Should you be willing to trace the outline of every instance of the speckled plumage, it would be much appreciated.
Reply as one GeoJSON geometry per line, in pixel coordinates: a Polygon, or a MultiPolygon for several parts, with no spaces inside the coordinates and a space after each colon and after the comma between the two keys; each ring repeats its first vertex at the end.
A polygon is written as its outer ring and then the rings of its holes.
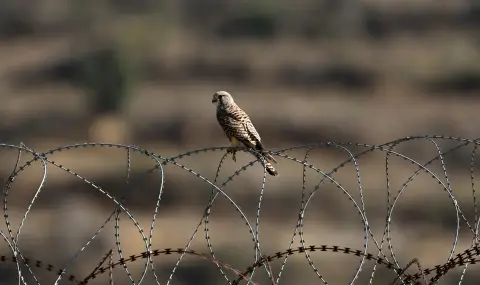
{"type": "MultiPolygon", "coordinates": [[[[278,174],[275,168],[271,165],[271,161],[276,163],[276,161],[270,154],[266,153],[263,145],[262,145],[260,136],[251,121],[249,117],[234,101],[231,95],[225,91],[219,91],[214,94],[212,101],[213,103],[217,103],[217,111],[216,113],[217,119],[225,134],[230,140],[232,147],[238,147],[242,146],[254,149],[262,154],[263,158],[267,160],[265,164],[267,171],[270,175],[277,176],[278,174]]],[[[262,157],[258,154],[254,154],[258,159],[263,163],[262,157]]],[[[236,160],[235,155],[235,151],[232,150],[233,155],[233,159],[236,160]]]]}

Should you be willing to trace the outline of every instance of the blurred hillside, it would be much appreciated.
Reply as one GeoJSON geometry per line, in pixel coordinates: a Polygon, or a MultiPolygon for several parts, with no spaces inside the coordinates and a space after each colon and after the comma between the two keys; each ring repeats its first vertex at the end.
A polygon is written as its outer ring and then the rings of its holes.
{"type": "MultiPolygon", "coordinates": [[[[300,0],[296,1],[250,0],[36,0],[2,0],[0,5],[0,136],[3,143],[23,143],[40,152],[65,144],[89,141],[104,141],[138,145],[166,157],[193,149],[229,144],[217,124],[211,98],[215,91],[227,90],[251,117],[268,148],[276,149],[302,144],[329,141],[350,141],[379,144],[404,136],[419,134],[439,134],[479,138],[477,115],[480,105],[480,3],[475,0],[300,0]]],[[[46,199],[30,217],[44,230],[30,226],[29,252],[41,259],[51,257],[47,250],[61,241],[63,252],[50,261],[63,264],[91,233],[87,227],[100,216],[108,216],[113,206],[107,202],[96,203],[91,189],[79,182],[70,181],[64,172],[49,175],[46,199]],[[74,218],[87,225],[70,228],[68,219],[74,218]],[[68,244],[64,239],[76,239],[79,243],[68,244]]],[[[189,192],[198,182],[174,171],[168,177],[163,208],[166,228],[173,228],[184,223],[185,231],[178,234],[159,234],[158,247],[183,247],[196,222],[210,194],[210,188],[196,196],[189,192]]],[[[125,154],[104,154],[88,148],[75,156],[72,151],[59,154],[52,158],[103,185],[116,195],[139,186],[124,186],[125,154]]],[[[444,261],[436,249],[446,254],[450,240],[441,235],[452,231],[451,227],[433,229],[424,227],[436,222],[443,223],[452,212],[423,219],[403,233],[405,244],[409,235],[432,234],[428,249],[421,245],[421,239],[404,254],[416,253],[430,265],[444,261]]],[[[300,189],[301,171],[286,163],[278,166],[284,180],[273,182],[276,197],[268,207],[271,216],[266,224],[277,231],[283,224],[282,210],[301,194],[290,189],[300,189]]],[[[231,188],[253,213],[256,206],[261,173],[250,171],[243,180],[231,188]]],[[[369,170],[362,178],[372,185],[368,197],[384,202],[384,179],[375,174],[384,172],[384,156],[367,159],[369,170]]],[[[315,232],[312,243],[324,243],[320,236],[335,244],[334,232],[340,230],[342,246],[360,237],[346,226],[340,229],[333,223],[315,232]]],[[[227,215],[216,218],[223,223],[216,242],[232,251],[252,245],[220,236],[235,231],[227,215]]],[[[212,178],[221,154],[210,153],[189,161],[203,174],[212,178]],[[202,163],[214,159],[213,165],[202,163]]],[[[338,199],[330,194],[322,194],[323,205],[314,216],[325,222],[343,214],[327,204],[338,199]]],[[[329,170],[347,157],[340,152],[323,150],[313,160],[329,170]]],[[[141,208],[153,199],[150,193],[139,195],[132,200],[139,218],[147,222],[152,210],[141,208]]],[[[19,196],[30,197],[39,183],[27,174],[16,186],[19,196]]],[[[425,143],[407,145],[401,149],[426,160],[433,154],[425,143]]],[[[405,225],[425,214],[415,203],[399,212],[406,215],[399,224],[405,225]]],[[[15,164],[15,152],[2,150],[9,163],[2,165],[0,173],[5,180],[15,164]]],[[[467,165],[468,155],[461,151],[454,153],[454,169],[467,165]]],[[[193,284],[199,280],[217,280],[195,271],[197,275],[175,283],[193,284]]],[[[250,160],[243,154],[239,163],[228,162],[228,169],[233,171],[250,160]]],[[[141,244],[131,242],[131,254],[142,251],[141,244]]],[[[273,252],[288,247],[273,242],[268,250],[273,252]]],[[[3,278],[9,282],[16,279],[13,267],[3,278]]],[[[447,201],[426,208],[441,212],[447,201]]],[[[458,173],[462,185],[470,177],[467,171],[458,173]]],[[[430,201],[431,196],[419,193],[418,203],[430,201]]],[[[97,264],[101,256],[94,253],[87,263],[97,264]]],[[[400,168],[398,175],[408,177],[412,169],[400,168]]],[[[23,208],[14,203],[12,209],[20,218],[23,208]]],[[[417,188],[432,194],[422,179],[417,188]]],[[[467,188],[462,188],[465,201],[471,198],[467,188]]],[[[292,213],[288,235],[297,217],[292,213]]],[[[109,250],[99,243],[102,254],[109,250]]],[[[344,280],[340,274],[330,279],[344,280]]],[[[80,267],[79,272],[92,269],[80,267]]],[[[356,187],[353,179],[348,186],[356,187]]]]}
{"type": "Polygon", "coordinates": [[[52,138],[70,141],[86,140],[88,126],[86,118],[114,110],[122,115],[132,133],[131,140],[138,142],[147,140],[196,147],[218,144],[221,135],[214,119],[210,98],[214,91],[225,88],[234,95],[240,105],[249,112],[268,141],[288,145],[295,143],[339,139],[381,142],[402,135],[424,132],[476,135],[469,122],[467,114],[477,109],[476,96],[480,89],[480,32],[480,8],[474,1],[303,1],[297,3],[270,1],[64,1],[46,0],[27,6],[20,1],[3,1],[1,5],[0,41],[1,110],[4,118],[0,130],[1,136],[12,142],[20,140],[27,142],[52,138]],[[190,130],[200,128],[215,140],[198,139],[190,130]],[[277,118],[282,113],[282,126],[276,128],[277,118]],[[445,115],[445,107],[452,111],[445,115]]]}

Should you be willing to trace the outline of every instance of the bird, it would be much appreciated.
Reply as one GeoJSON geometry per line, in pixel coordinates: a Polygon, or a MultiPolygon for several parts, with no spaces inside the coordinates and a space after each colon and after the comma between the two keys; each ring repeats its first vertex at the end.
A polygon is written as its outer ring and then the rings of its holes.
{"type": "Polygon", "coordinates": [[[244,147],[253,149],[257,152],[250,152],[257,158],[258,158],[269,174],[273,176],[278,176],[277,170],[272,166],[271,162],[278,163],[265,149],[261,141],[261,138],[246,112],[241,109],[235,102],[232,96],[227,91],[218,91],[213,94],[212,103],[216,104],[216,114],[217,120],[231,144],[231,146],[227,151],[227,153],[232,153],[232,158],[236,163],[236,155],[237,147],[244,147]]]}

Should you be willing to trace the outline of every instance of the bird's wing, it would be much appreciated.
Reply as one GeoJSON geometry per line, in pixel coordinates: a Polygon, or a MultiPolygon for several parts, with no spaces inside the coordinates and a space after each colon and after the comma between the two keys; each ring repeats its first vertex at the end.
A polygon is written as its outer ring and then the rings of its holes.
{"type": "MultiPolygon", "coordinates": [[[[224,113],[219,116],[219,120],[221,119],[223,122],[222,126],[224,130],[228,137],[234,137],[248,148],[252,148],[258,151],[262,152],[265,150],[263,145],[261,142],[261,138],[259,134],[251,121],[249,117],[244,111],[237,107],[234,111],[224,113]]],[[[264,154],[268,160],[277,163],[277,161],[269,154],[264,154]]]]}
{"type": "Polygon", "coordinates": [[[235,128],[235,137],[247,147],[257,149],[261,147],[260,140],[261,140],[260,136],[253,125],[249,117],[243,110],[239,108],[235,108],[235,110],[227,113],[227,117],[228,123],[231,127],[235,128]]]}
{"type": "Polygon", "coordinates": [[[249,138],[250,135],[244,125],[245,118],[249,119],[245,112],[238,108],[230,111],[221,111],[217,113],[217,118],[225,133],[229,138],[234,137],[239,141],[243,143],[247,147],[254,147],[254,145],[250,145],[249,138]]]}
{"type": "Polygon", "coordinates": [[[261,138],[250,119],[248,118],[243,122],[244,127],[248,133],[249,139],[255,147],[257,149],[262,150],[263,148],[262,144],[261,143],[261,138]]]}
{"type": "Polygon", "coordinates": [[[273,156],[265,152],[265,149],[262,143],[261,144],[261,139],[253,124],[250,120],[247,120],[244,124],[246,129],[247,129],[249,136],[249,140],[253,146],[250,146],[253,148],[262,153],[268,161],[273,161],[271,162],[277,163],[277,162],[273,156]]]}

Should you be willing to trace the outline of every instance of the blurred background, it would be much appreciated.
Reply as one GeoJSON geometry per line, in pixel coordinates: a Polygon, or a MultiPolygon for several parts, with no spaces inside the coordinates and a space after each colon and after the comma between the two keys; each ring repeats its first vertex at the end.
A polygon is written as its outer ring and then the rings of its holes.
{"type": "MultiPolygon", "coordinates": [[[[24,144],[40,153],[61,145],[90,141],[135,144],[166,157],[199,148],[229,145],[217,123],[211,97],[216,90],[227,90],[251,117],[266,146],[274,150],[296,145],[329,141],[343,141],[378,144],[409,135],[438,134],[477,138],[480,83],[480,2],[473,0],[297,0],[36,0],[2,0],[0,6],[0,135],[1,143],[24,144]]],[[[69,174],[49,166],[48,181],[34,205],[20,236],[24,255],[62,268],[102,224],[114,208],[113,203],[93,188],[69,174]]],[[[453,241],[456,218],[452,203],[441,186],[428,175],[420,174],[398,207],[395,248],[402,265],[417,256],[424,268],[446,261],[453,241]]],[[[141,155],[132,155],[132,170],[129,184],[125,184],[127,154],[121,150],[87,148],[53,154],[52,159],[95,182],[117,198],[127,194],[126,204],[147,232],[160,182],[157,174],[145,176],[145,171],[155,163],[141,155]]],[[[167,166],[167,178],[153,241],[155,248],[181,248],[186,245],[202,215],[210,194],[209,186],[174,166],[167,166]]],[[[267,254],[288,248],[300,209],[302,166],[282,159],[278,167],[281,177],[274,181],[269,176],[262,210],[263,234],[260,243],[267,254]]],[[[363,249],[362,224],[353,204],[330,182],[314,201],[305,225],[309,227],[307,244],[331,244],[363,249]]],[[[219,259],[241,270],[254,262],[253,243],[246,227],[231,205],[224,199],[214,206],[210,232],[219,259]]],[[[385,156],[375,153],[365,157],[362,178],[373,224],[379,222],[375,234],[382,235],[386,208],[385,156]]],[[[41,164],[37,163],[21,174],[11,190],[9,206],[14,232],[41,180],[41,164]]],[[[254,222],[263,173],[256,164],[225,189],[254,222]]],[[[214,264],[188,256],[173,277],[173,284],[226,284],[214,264]]],[[[359,258],[334,254],[319,254],[314,257],[317,266],[329,284],[344,284],[353,278],[359,258]]],[[[86,277],[113,244],[113,224],[79,256],[67,273],[86,277]]],[[[458,192],[467,207],[466,214],[473,225],[472,194],[469,169],[471,149],[464,148],[452,154],[450,173],[457,176],[458,192]]],[[[290,260],[281,280],[285,283],[301,280],[305,285],[321,282],[301,255],[290,260]]],[[[209,152],[184,159],[182,163],[212,180],[223,152],[209,152]]],[[[123,216],[122,240],[126,256],[144,251],[138,230],[123,216]]],[[[333,149],[322,149],[312,154],[311,161],[327,172],[347,158],[346,153],[333,149]]],[[[401,151],[420,161],[426,161],[438,152],[430,142],[402,143],[401,151]]],[[[389,170],[398,179],[389,186],[397,192],[416,168],[399,158],[389,170]]],[[[347,189],[359,197],[355,170],[350,164],[337,174],[347,189]]],[[[3,149],[0,173],[5,180],[15,165],[17,151],[3,149]]],[[[162,285],[167,279],[177,256],[158,257],[157,265],[162,285]]],[[[16,284],[16,269],[14,264],[1,264],[0,284],[16,284]]],[[[237,164],[227,158],[222,179],[252,159],[241,153],[237,164]]],[[[379,271],[375,284],[384,284],[395,277],[386,270],[379,271]]],[[[200,232],[192,248],[206,252],[204,233],[200,232]]],[[[444,278],[443,284],[457,284],[460,270],[444,278]]],[[[141,274],[142,262],[137,262],[130,268],[137,281],[141,274]]],[[[51,273],[37,270],[45,285],[54,280],[51,273]]],[[[119,284],[131,284],[123,270],[118,269],[119,284]]],[[[471,271],[465,278],[465,284],[472,284],[480,275],[471,271]]],[[[361,274],[358,284],[365,284],[371,274],[368,268],[361,274]]],[[[472,240],[467,231],[459,251],[466,249],[472,240]]],[[[311,172],[310,192],[320,178],[311,172]]],[[[259,284],[271,284],[262,274],[258,275],[259,284]]],[[[1,254],[9,255],[8,246],[0,246],[1,254]]],[[[105,284],[109,280],[100,278],[91,284],[105,284]]],[[[280,262],[271,265],[278,273],[280,262]]],[[[291,153],[303,160],[304,153],[291,153]]]]}

